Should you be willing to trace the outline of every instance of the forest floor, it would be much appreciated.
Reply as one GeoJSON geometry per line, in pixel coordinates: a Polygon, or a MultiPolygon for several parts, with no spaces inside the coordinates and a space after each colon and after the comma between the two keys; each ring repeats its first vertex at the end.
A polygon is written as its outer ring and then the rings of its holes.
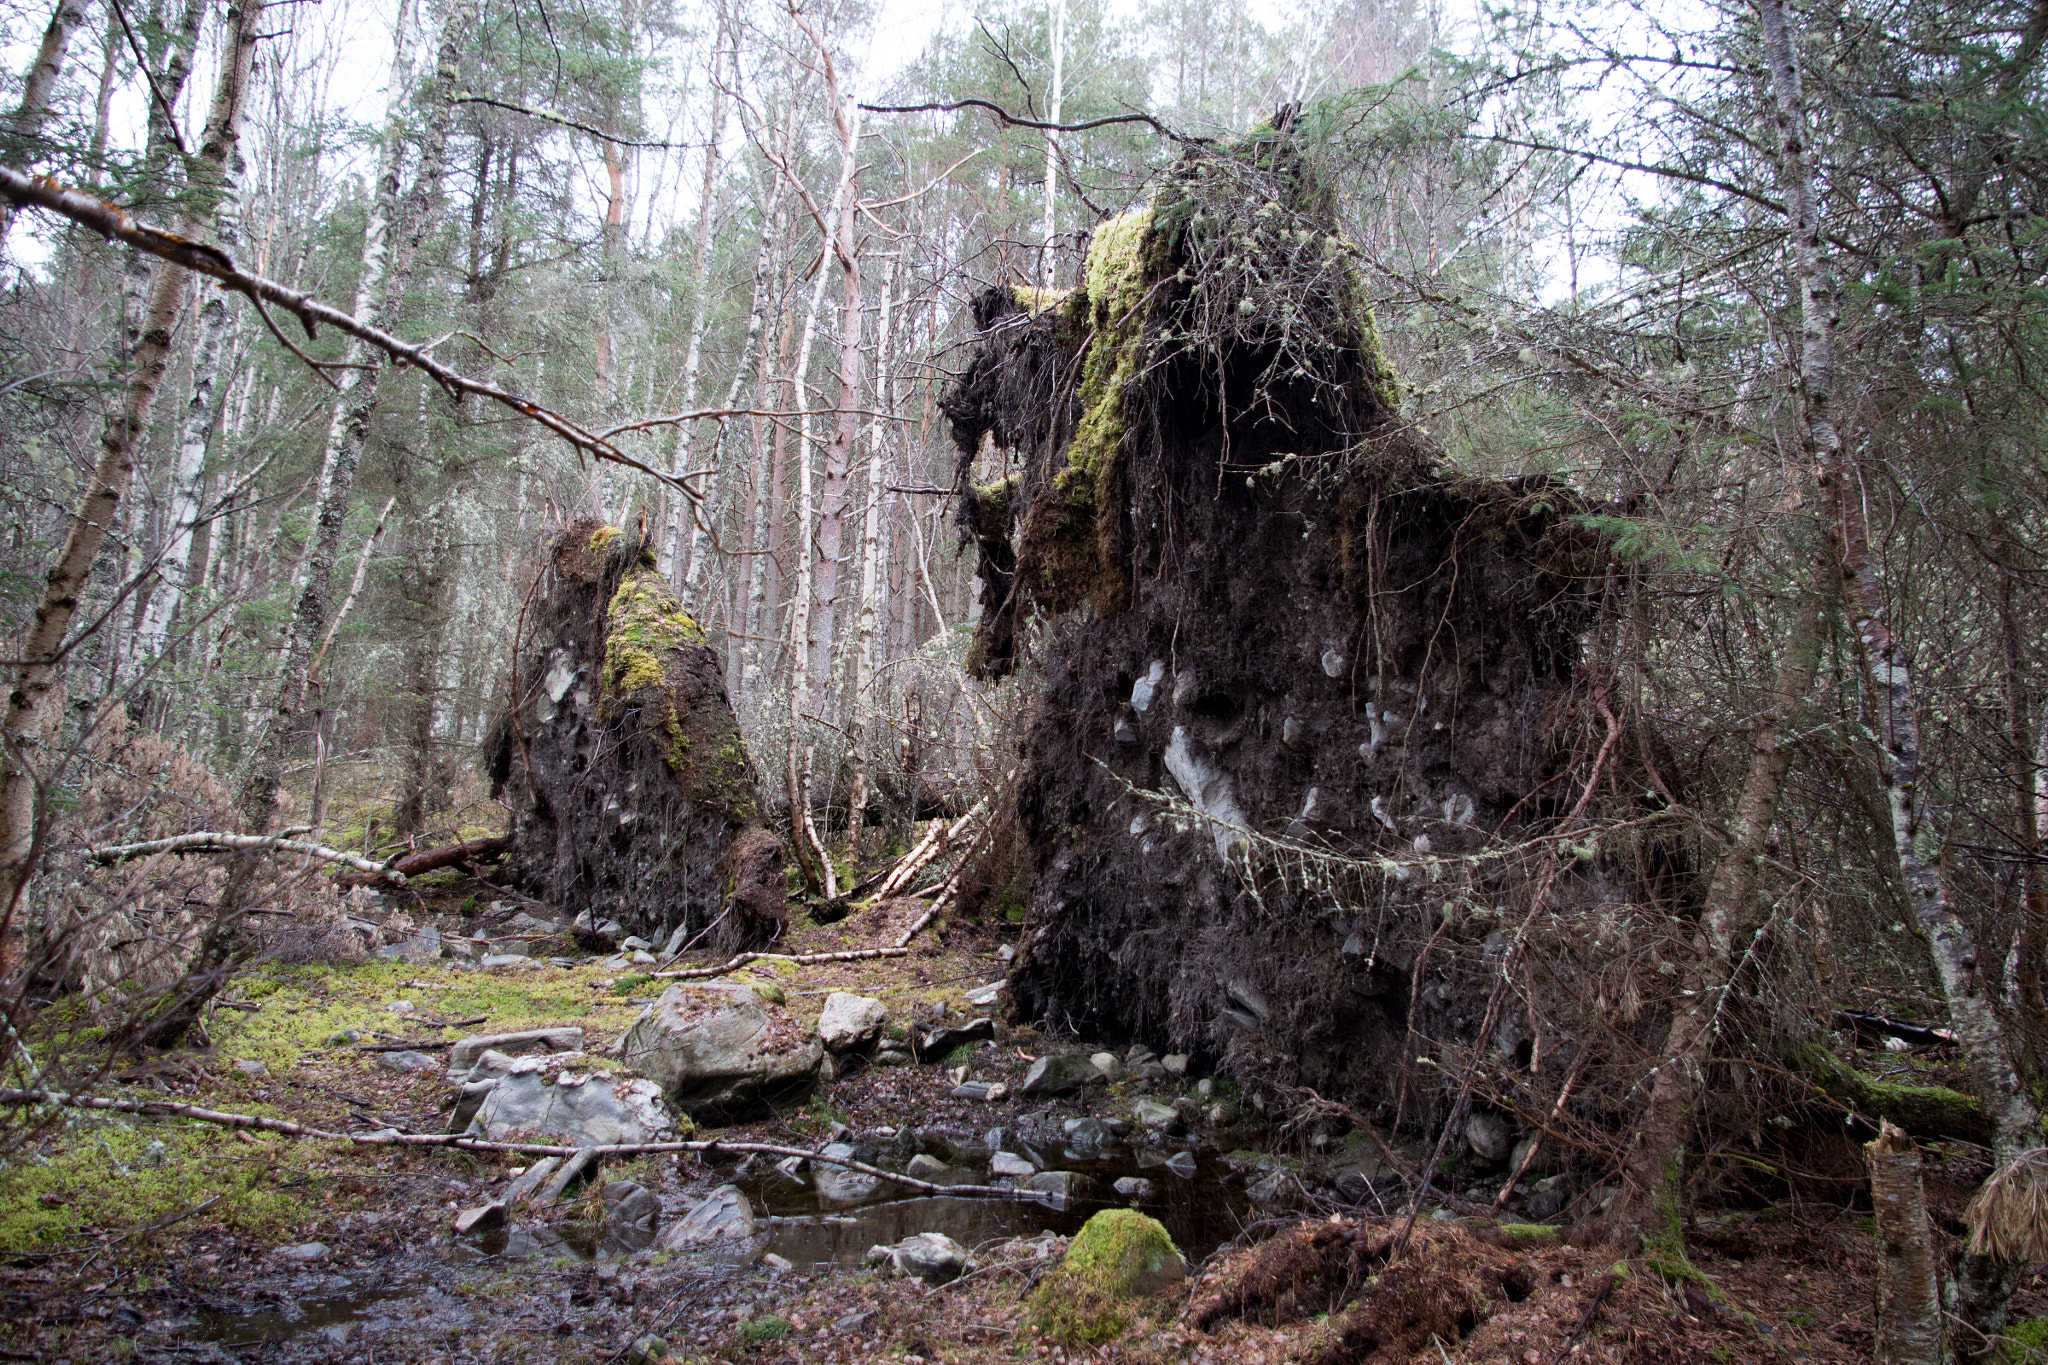
{"type": "MultiPolygon", "coordinates": [[[[1599,1245],[1424,1216],[1400,1266],[1369,1266],[1339,1292],[1313,1289],[1327,1268],[1293,1264],[1287,1292],[1274,1291],[1276,1246],[1327,1241],[1324,1225],[1365,1242],[1399,1227],[1399,1198],[1368,1209],[1303,1198],[1291,1208],[1256,1207],[1245,1198],[1246,1172],[1301,1169],[1318,1154],[1267,1129],[1208,1130],[1120,1158],[1170,1190],[1158,1212],[1186,1243],[1189,1283],[1140,1307],[1122,1335],[1101,1345],[1061,1346],[1032,1334],[1024,1298],[1092,1208],[901,1198],[830,1217],[753,1166],[675,1153],[612,1163],[583,1199],[479,1240],[453,1234],[456,1211],[489,1201],[524,1159],[504,1154],[348,1145],[174,1120],[61,1111],[0,1165],[0,1361],[622,1362],[652,1333],[681,1361],[961,1362],[1015,1358],[1230,1362],[1349,1361],[1559,1365],[1559,1361],[1870,1361],[1878,1256],[1867,1211],[1798,1203],[1699,1214],[1689,1229],[1690,1270],[1670,1275],[1599,1245]],[[737,1180],[778,1217],[745,1257],[720,1262],[595,1244],[596,1185],[626,1178],[648,1187],[674,1219],[717,1186],[737,1180]],[[863,1246],[930,1227],[950,1232],[975,1254],[975,1271],[941,1288],[863,1267],[863,1246]],[[1514,1300],[1471,1279],[1478,1267],[1513,1263],[1514,1300]],[[1198,1176],[1167,1175],[1164,1151],[1199,1148],[1198,1176]]],[[[236,980],[209,1019],[207,1047],[154,1060],[105,1079],[97,1093],[280,1118],[328,1130],[442,1132],[450,1089],[442,1071],[399,1071],[366,1044],[406,1041],[435,1056],[461,1036],[553,1024],[581,1025],[593,1054],[617,1039],[664,984],[589,962],[513,970],[378,962],[260,967],[236,980]]],[[[936,1064],[863,1069],[822,1087],[804,1110],[720,1131],[721,1137],[815,1148],[840,1125],[879,1148],[911,1129],[930,1147],[1005,1126],[1056,1150],[1063,1119],[1126,1115],[1137,1098],[1172,1100],[1190,1081],[1132,1082],[1061,1101],[954,1099],[949,1063],[965,1062],[972,1079],[1016,1083],[1033,1054],[1091,1049],[1012,1026],[999,1040],[936,1064]]],[[[906,956],[782,969],[792,1009],[839,989],[883,998],[898,1021],[963,1007],[965,992],[1000,978],[1013,925],[938,924],[906,956]]],[[[783,951],[820,952],[891,944],[919,905],[901,903],[793,932],[783,951]]],[[[451,880],[416,915],[459,929],[491,889],[451,880]]],[[[2048,1312],[2048,1286],[2037,1271],[2020,1290],[2015,1319],[2048,1312]]]]}

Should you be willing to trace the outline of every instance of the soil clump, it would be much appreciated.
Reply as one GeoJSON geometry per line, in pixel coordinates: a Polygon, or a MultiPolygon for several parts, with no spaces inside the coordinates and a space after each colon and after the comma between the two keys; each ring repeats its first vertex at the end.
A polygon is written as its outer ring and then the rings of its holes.
{"type": "Polygon", "coordinates": [[[491,764],[494,795],[513,794],[508,867],[517,885],[570,916],[587,914],[592,926],[609,920],[659,946],[679,929],[726,953],[761,945],[776,935],[787,916],[781,841],[763,826],[755,771],[726,692],[722,663],[657,570],[646,542],[592,519],[573,523],[551,541],[519,638],[513,703],[501,725],[491,764]]]}

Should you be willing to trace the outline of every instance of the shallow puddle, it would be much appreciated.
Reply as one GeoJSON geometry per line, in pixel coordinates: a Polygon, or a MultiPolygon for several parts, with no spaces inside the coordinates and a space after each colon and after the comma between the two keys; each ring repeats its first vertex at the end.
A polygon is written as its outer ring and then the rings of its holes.
{"type": "Polygon", "coordinates": [[[904,1197],[900,1187],[883,1186],[872,1201],[850,1206],[822,1201],[814,1189],[771,1172],[741,1184],[752,1201],[772,1216],[768,1249],[800,1267],[828,1264],[857,1267],[871,1246],[893,1243],[916,1233],[940,1232],[967,1247],[1002,1238],[1050,1232],[1071,1236],[1097,1211],[1111,1207],[1134,1207],[1160,1221],[1190,1261],[1206,1256],[1259,1216],[1243,1192],[1222,1181],[1228,1169],[1213,1154],[1195,1153],[1194,1173],[1182,1177],[1165,1164],[1168,1153],[1152,1149],[1111,1149],[1094,1156],[1041,1153],[1047,1169],[1079,1172],[1093,1182],[1087,1197],[1057,1203],[935,1196],[904,1197]],[[1151,1181],[1151,1196],[1133,1200],[1114,1195],[1113,1183],[1129,1175],[1151,1181]]]}

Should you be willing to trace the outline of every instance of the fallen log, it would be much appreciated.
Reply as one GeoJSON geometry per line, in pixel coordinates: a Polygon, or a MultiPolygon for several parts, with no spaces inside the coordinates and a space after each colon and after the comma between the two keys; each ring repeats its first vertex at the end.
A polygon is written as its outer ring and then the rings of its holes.
{"type": "Polygon", "coordinates": [[[1839,1103],[1877,1128],[1885,1120],[1918,1137],[1957,1139],[1986,1146],[1992,1141],[1992,1126],[1978,1098],[1945,1087],[1900,1084],[1877,1079],[1848,1066],[1824,1046],[1812,1044],[1787,1058],[1788,1066],[1824,1096],[1839,1103]]]}
{"type": "Polygon", "coordinates": [[[368,873],[341,879],[344,884],[351,886],[404,885],[408,879],[444,868],[488,859],[504,853],[509,846],[509,839],[503,835],[481,838],[412,854],[383,865],[372,865],[368,873]]]}
{"type": "Polygon", "coordinates": [[[344,865],[366,872],[392,876],[395,884],[404,885],[405,876],[355,854],[300,840],[272,836],[240,835],[216,832],[196,832],[167,838],[86,850],[91,861],[109,864],[159,853],[271,851],[299,855],[344,865]]]}
{"type": "Polygon", "coordinates": [[[1038,1202],[1045,1199],[1041,1192],[982,1185],[945,1185],[889,1171],[849,1158],[832,1157],[815,1150],[774,1144],[699,1140],[582,1146],[497,1142],[455,1134],[407,1134],[389,1130],[366,1133],[343,1133],[261,1116],[213,1110],[176,1101],[130,1101],[50,1091],[0,1087],[0,1104],[23,1106],[39,1104],[167,1118],[181,1118],[241,1130],[267,1131],[294,1138],[344,1142],[359,1146],[447,1147],[462,1150],[520,1155],[568,1157],[587,1152],[595,1157],[649,1155],[687,1152],[710,1156],[720,1152],[800,1158],[863,1173],[930,1194],[1038,1202]]]}

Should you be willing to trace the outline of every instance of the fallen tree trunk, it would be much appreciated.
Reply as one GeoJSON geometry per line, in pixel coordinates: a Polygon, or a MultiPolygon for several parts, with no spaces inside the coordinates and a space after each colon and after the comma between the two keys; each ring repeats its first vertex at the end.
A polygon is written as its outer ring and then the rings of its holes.
{"type": "Polygon", "coordinates": [[[215,832],[195,832],[168,838],[88,850],[88,857],[96,862],[108,864],[159,853],[272,851],[306,856],[318,860],[332,862],[390,879],[393,884],[404,886],[407,876],[396,868],[386,868],[368,859],[333,848],[298,840],[256,835],[238,835],[215,832]]]}
{"type": "Polygon", "coordinates": [[[173,1101],[129,1101],[51,1091],[0,1088],[0,1104],[23,1106],[41,1104],[169,1118],[182,1118],[236,1129],[266,1131],[296,1138],[346,1142],[359,1146],[441,1147],[529,1156],[631,1156],[689,1152],[708,1156],[720,1152],[801,1158],[862,1173],[931,1194],[1037,1201],[1043,1197],[1039,1192],[984,1185],[943,1185],[805,1148],[760,1143],[695,1140],[587,1146],[497,1142],[454,1134],[406,1134],[390,1131],[355,1134],[322,1129],[273,1118],[215,1110],[173,1101]]]}
{"type": "Polygon", "coordinates": [[[1955,1138],[1988,1147],[1994,1138],[1993,1126],[1978,1098],[1945,1087],[1906,1085],[1879,1080],[1848,1066],[1827,1049],[1815,1043],[1785,1059],[1789,1067],[1827,1097],[1841,1104],[1876,1127],[1888,1122],[1919,1138],[1955,1138]]]}
{"type": "Polygon", "coordinates": [[[500,835],[482,838],[412,854],[376,868],[372,872],[342,879],[345,885],[360,886],[404,885],[407,879],[452,866],[490,859],[505,852],[509,845],[509,837],[500,835]]]}

